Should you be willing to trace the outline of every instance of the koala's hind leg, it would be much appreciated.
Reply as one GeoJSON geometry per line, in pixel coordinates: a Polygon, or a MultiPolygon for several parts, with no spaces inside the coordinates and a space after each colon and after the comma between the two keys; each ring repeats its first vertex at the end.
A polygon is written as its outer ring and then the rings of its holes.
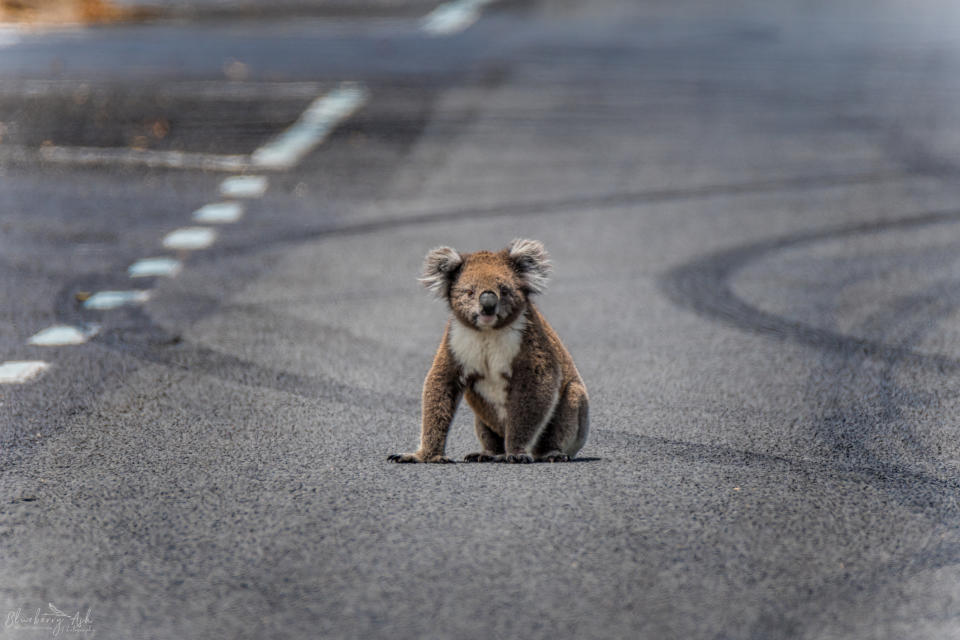
{"type": "Polygon", "coordinates": [[[469,454],[465,457],[465,461],[470,462],[492,462],[497,461],[502,457],[505,452],[503,437],[497,434],[478,417],[475,417],[475,427],[476,433],[483,447],[483,452],[469,454]]]}
{"type": "Polygon", "coordinates": [[[588,399],[585,387],[578,380],[568,385],[563,396],[558,402],[554,415],[535,445],[533,455],[536,461],[550,462],[565,461],[573,458],[585,443],[589,427],[589,412],[588,399]]]}

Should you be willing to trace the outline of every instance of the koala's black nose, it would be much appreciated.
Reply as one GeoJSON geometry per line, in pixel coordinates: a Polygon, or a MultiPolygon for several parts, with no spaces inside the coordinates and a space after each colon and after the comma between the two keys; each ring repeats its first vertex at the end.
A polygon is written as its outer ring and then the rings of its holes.
{"type": "Polygon", "coordinates": [[[486,291],[480,294],[479,300],[482,310],[485,315],[492,315],[495,313],[498,302],[496,294],[491,291],[486,291]]]}

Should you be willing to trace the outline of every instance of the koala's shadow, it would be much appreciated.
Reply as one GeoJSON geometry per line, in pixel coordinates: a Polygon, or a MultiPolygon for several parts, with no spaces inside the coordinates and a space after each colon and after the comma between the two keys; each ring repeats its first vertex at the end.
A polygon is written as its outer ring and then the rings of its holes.
{"type": "MultiPolygon", "coordinates": [[[[562,462],[557,462],[553,463],[547,462],[534,462],[527,466],[547,466],[551,465],[562,466],[568,464],[586,463],[595,462],[601,462],[605,459],[598,457],[578,457],[562,462]]],[[[461,460],[457,460],[455,464],[477,465],[478,463],[461,460]]],[[[506,463],[481,463],[485,466],[499,466],[506,463]]]]}

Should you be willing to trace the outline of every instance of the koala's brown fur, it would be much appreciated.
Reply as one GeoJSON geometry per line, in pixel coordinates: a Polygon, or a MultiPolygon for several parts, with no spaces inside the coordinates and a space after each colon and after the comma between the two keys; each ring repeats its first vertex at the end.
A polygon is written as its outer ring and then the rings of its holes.
{"type": "Polygon", "coordinates": [[[465,457],[470,462],[504,462],[565,461],[575,456],[587,438],[589,418],[587,390],[567,349],[530,299],[544,289],[551,267],[542,243],[531,240],[515,240],[505,249],[496,253],[485,251],[462,255],[448,246],[435,249],[426,255],[421,282],[448,303],[452,313],[424,385],[422,400],[422,427],[420,447],[416,452],[389,456],[395,462],[452,462],[445,455],[446,436],[460,400],[464,395],[475,414],[475,430],[484,450],[465,457]]]}

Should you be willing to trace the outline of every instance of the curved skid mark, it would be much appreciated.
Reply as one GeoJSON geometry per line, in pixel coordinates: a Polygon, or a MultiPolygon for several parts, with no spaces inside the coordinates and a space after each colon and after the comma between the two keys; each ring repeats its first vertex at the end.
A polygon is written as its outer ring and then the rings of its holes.
{"type": "Polygon", "coordinates": [[[198,256],[199,261],[209,261],[225,255],[244,255],[257,253],[269,248],[290,244],[297,244],[321,238],[339,236],[354,236],[438,223],[577,212],[587,208],[596,210],[707,198],[787,191],[830,188],[840,186],[879,183],[906,178],[903,173],[865,173],[845,176],[812,176],[740,183],[706,185],[691,187],[618,192],[578,197],[557,198],[520,202],[511,202],[486,206],[439,210],[399,217],[385,218],[346,224],[331,223],[320,226],[289,229],[274,235],[263,235],[243,243],[235,243],[198,256]]]}
{"type": "Polygon", "coordinates": [[[777,251],[802,245],[853,236],[919,227],[960,220],[960,210],[934,212],[912,217],[882,222],[861,224],[783,237],[719,252],[672,269],[659,279],[660,290],[675,304],[705,317],[720,321],[748,332],[783,340],[788,340],[811,347],[853,355],[858,354],[881,360],[936,368],[942,372],[960,373],[960,360],[943,355],[925,354],[912,349],[831,331],[770,313],[749,304],[734,293],[729,283],[733,274],[749,263],[777,251]]]}

